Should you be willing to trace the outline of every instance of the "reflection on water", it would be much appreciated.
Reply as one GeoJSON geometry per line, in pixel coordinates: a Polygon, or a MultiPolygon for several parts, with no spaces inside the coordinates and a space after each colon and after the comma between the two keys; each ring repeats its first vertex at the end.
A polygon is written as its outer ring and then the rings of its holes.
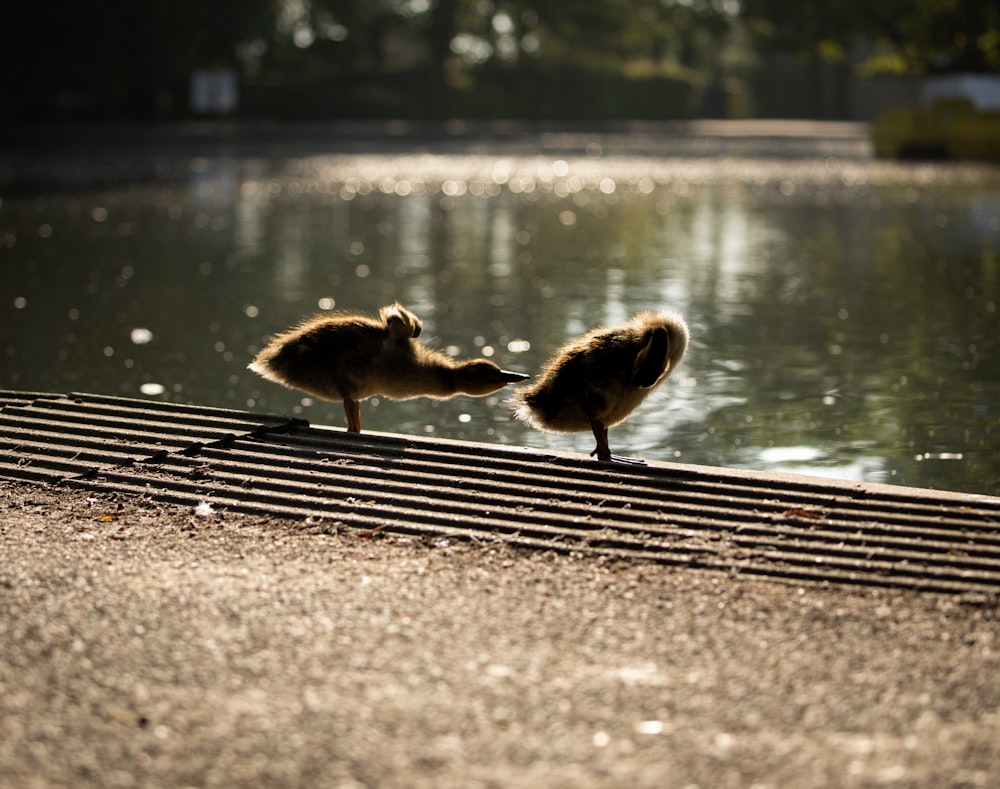
{"type": "MultiPolygon", "coordinates": [[[[786,161],[507,157],[414,155],[315,157],[286,161],[198,159],[185,180],[86,190],[51,196],[4,196],[0,205],[0,387],[47,391],[90,391],[304,415],[315,423],[345,425],[341,405],[317,402],[262,380],[244,368],[266,337],[313,312],[334,309],[372,310],[397,299],[424,318],[426,339],[457,356],[486,356],[511,370],[536,371],[556,345],[598,324],[620,322],[638,310],[671,306],[687,315],[693,342],[682,368],[625,423],[611,431],[615,450],[656,460],[771,469],[1000,494],[1000,454],[996,450],[1000,373],[997,310],[1000,292],[1000,172],[983,167],[903,165],[832,159],[786,161]]],[[[589,453],[592,437],[541,434],[513,420],[503,392],[490,398],[392,403],[375,398],[363,404],[365,428],[589,453]]]]}

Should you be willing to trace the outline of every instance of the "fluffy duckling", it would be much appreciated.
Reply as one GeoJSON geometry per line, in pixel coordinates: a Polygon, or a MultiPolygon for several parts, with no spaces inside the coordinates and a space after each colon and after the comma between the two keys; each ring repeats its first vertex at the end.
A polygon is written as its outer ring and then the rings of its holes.
{"type": "Polygon", "coordinates": [[[414,314],[397,303],[380,309],[377,318],[355,312],[315,316],[272,338],[247,367],[268,380],[335,402],[343,401],[350,432],[361,432],[360,401],[377,394],[397,400],[424,396],[445,399],[457,394],[484,396],[530,376],[503,370],[486,359],[457,361],[418,342],[423,324],[414,314]]]}
{"type": "Polygon", "coordinates": [[[674,312],[642,312],[619,327],[595,329],[559,348],[534,383],[518,389],[513,398],[518,417],[539,429],[555,432],[593,431],[597,444],[592,454],[602,461],[627,460],[611,454],[608,442],[608,428],[620,423],[644,400],[651,391],[676,369],[686,351],[689,335],[683,316],[674,312]]]}

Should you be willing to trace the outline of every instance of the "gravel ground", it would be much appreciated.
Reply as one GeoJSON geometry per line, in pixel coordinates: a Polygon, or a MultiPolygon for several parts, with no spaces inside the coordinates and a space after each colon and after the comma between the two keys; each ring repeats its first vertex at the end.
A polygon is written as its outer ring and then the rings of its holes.
{"type": "Polygon", "coordinates": [[[328,524],[208,512],[136,499],[0,482],[0,773],[9,787],[80,786],[566,787],[995,786],[1000,782],[1000,609],[995,602],[911,593],[802,587],[636,563],[608,563],[487,544],[468,545],[376,534],[339,533],[328,524]]]}

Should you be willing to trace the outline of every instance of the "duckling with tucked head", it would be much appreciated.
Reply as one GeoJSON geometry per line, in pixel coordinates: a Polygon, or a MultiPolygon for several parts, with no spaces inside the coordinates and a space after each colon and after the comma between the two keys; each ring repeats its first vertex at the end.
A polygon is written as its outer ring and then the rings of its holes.
{"type": "Polygon", "coordinates": [[[682,315],[672,312],[641,312],[621,326],[595,329],[559,348],[533,383],[518,389],[513,398],[518,417],[539,429],[555,432],[575,432],[592,430],[598,445],[591,454],[603,461],[627,460],[611,454],[608,442],[608,428],[620,423],[679,365],[688,345],[689,332],[682,315]]]}
{"type": "Polygon", "coordinates": [[[417,341],[423,327],[417,316],[397,303],[380,309],[377,318],[356,312],[315,316],[273,337],[247,367],[268,380],[334,402],[343,402],[350,432],[361,432],[360,401],[377,394],[396,400],[426,397],[445,399],[458,394],[485,396],[509,384],[528,379],[527,375],[503,370],[486,359],[458,361],[417,341]]]}

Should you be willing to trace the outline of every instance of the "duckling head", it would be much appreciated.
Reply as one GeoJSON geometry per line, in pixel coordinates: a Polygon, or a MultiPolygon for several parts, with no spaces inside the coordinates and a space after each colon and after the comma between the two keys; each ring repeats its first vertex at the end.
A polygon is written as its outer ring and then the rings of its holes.
{"type": "Polygon", "coordinates": [[[457,363],[454,369],[455,392],[476,396],[484,396],[492,393],[512,383],[523,381],[529,378],[527,374],[503,370],[495,364],[485,359],[476,359],[457,363]]]}
{"type": "Polygon", "coordinates": [[[632,346],[640,348],[634,360],[630,381],[630,385],[643,389],[651,389],[659,384],[674,371],[684,357],[689,341],[689,334],[687,324],[679,314],[671,312],[658,313],[646,312],[636,316],[624,327],[629,333],[632,346]]]}

